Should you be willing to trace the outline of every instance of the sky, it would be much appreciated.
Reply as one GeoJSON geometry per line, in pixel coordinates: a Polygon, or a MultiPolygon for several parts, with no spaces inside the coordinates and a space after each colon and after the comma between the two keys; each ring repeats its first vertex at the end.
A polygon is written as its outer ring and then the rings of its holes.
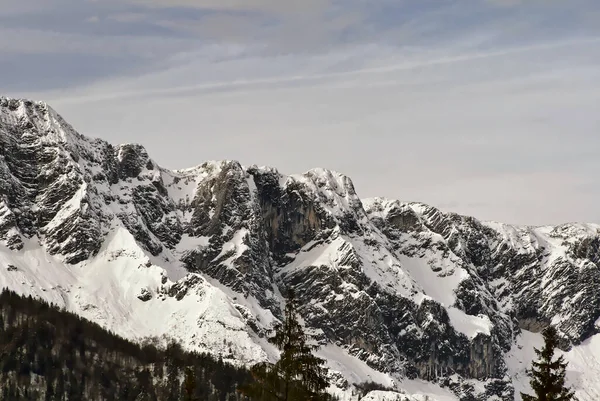
{"type": "Polygon", "coordinates": [[[112,143],[142,143],[156,162],[166,168],[186,168],[208,160],[235,159],[246,165],[276,166],[283,174],[300,173],[318,166],[350,175],[360,197],[380,196],[408,201],[420,201],[451,211],[506,223],[539,225],[578,221],[600,223],[600,61],[600,0],[117,0],[0,0],[0,95],[46,101],[83,135],[102,138],[112,143]]]}

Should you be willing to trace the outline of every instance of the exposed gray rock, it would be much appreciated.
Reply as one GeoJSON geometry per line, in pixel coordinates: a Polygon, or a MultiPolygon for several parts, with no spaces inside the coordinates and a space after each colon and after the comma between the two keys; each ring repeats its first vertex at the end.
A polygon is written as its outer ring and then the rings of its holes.
{"type": "Polygon", "coordinates": [[[140,294],[136,297],[142,301],[146,302],[152,299],[152,294],[148,289],[144,288],[140,291],[140,294]]]}

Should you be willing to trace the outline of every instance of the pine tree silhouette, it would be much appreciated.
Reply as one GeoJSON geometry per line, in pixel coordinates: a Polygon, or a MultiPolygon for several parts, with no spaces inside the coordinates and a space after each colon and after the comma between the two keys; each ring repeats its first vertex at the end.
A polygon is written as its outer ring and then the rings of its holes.
{"type": "Polygon", "coordinates": [[[324,391],[329,385],[326,375],[325,360],[317,357],[312,353],[319,347],[309,344],[310,339],[303,329],[297,317],[298,304],[294,291],[290,289],[286,302],[283,321],[275,326],[273,336],[268,340],[281,351],[280,360],[274,364],[265,362],[254,365],[251,369],[255,382],[238,388],[242,394],[254,401],[322,401],[331,400],[331,396],[324,391]]]}
{"type": "Polygon", "coordinates": [[[535,349],[539,361],[532,361],[532,369],[528,370],[527,374],[530,378],[530,384],[535,395],[521,394],[523,401],[567,401],[574,400],[574,393],[566,386],[565,379],[567,362],[565,362],[563,356],[553,359],[559,341],[557,329],[551,326],[544,330],[543,335],[545,343],[541,350],[535,349]]]}
{"type": "Polygon", "coordinates": [[[183,401],[195,401],[198,399],[195,397],[196,385],[196,379],[194,369],[191,367],[187,367],[185,370],[184,380],[183,387],[183,401]]]}

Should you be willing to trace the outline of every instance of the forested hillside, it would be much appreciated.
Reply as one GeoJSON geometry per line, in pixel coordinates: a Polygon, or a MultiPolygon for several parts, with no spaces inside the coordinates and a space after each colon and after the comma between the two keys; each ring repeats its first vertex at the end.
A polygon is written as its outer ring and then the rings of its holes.
{"type": "Polygon", "coordinates": [[[247,371],[215,359],[208,355],[187,353],[174,343],[163,350],[149,344],[141,346],[110,333],[94,323],[45,303],[4,290],[0,295],[0,399],[13,401],[24,400],[65,401],[86,400],[155,401],[206,400],[231,401],[241,399],[236,392],[236,386],[249,380],[251,375],[247,371]]]}

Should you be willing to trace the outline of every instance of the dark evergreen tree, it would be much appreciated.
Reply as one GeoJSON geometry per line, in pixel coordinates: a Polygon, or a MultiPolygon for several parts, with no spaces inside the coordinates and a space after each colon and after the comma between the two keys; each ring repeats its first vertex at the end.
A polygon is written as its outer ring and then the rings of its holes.
{"type": "Polygon", "coordinates": [[[253,366],[251,370],[255,382],[240,387],[240,392],[254,401],[313,401],[330,400],[331,398],[325,391],[329,384],[326,375],[325,361],[312,353],[319,347],[310,344],[310,338],[304,331],[297,317],[298,311],[298,304],[294,291],[289,290],[283,320],[274,327],[274,335],[268,340],[281,351],[280,358],[275,364],[267,363],[260,363],[253,366]]]}
{"type": "Polygon", "coordinates": [[[167,379],[166,390],[167,396],[166,401],[179,401],[180,392],[179,379],[178,377],[179,373],[177,366],[173,364],[169,364],[167,367],[167,379]]]}
{"type": "Polygon", "coordinates": [[[550,326],[543,331],[544,345],[541,350],[535,349],[538,360],[532,362],[532,368],[526,372],[530,378],[530,384],[535,395],[521,394],[523,401],[567,401],[574,400],[574,393],[566,385],[565,378],[567,362],[565,362],[563,356],[554,359],[554,355],[559,343],[558,333],[555,327],[550,326]]]}
{"type": "Polygon", "coordinates": [[[48,377],[46,380],[46,384],[45,401],[52,401],[54,397],[54,388],[52,384],[52,382],[48,377]]]}
{"type": "Polygon", "coordinates": [[[55,392],[55,400],[60,401],[62,400],[65,393],[65,386],[64,375],[63,371],[59,369],[56,373],[57,373],[57,378],[55,392]]]}
{"type": "Polygon", "coordinates": [[[183,401],[194,401],[198,398],[195,397],[196,383],[195,370],[191,367],[186,367],[184,376],[183,389],[183,401]]]}

